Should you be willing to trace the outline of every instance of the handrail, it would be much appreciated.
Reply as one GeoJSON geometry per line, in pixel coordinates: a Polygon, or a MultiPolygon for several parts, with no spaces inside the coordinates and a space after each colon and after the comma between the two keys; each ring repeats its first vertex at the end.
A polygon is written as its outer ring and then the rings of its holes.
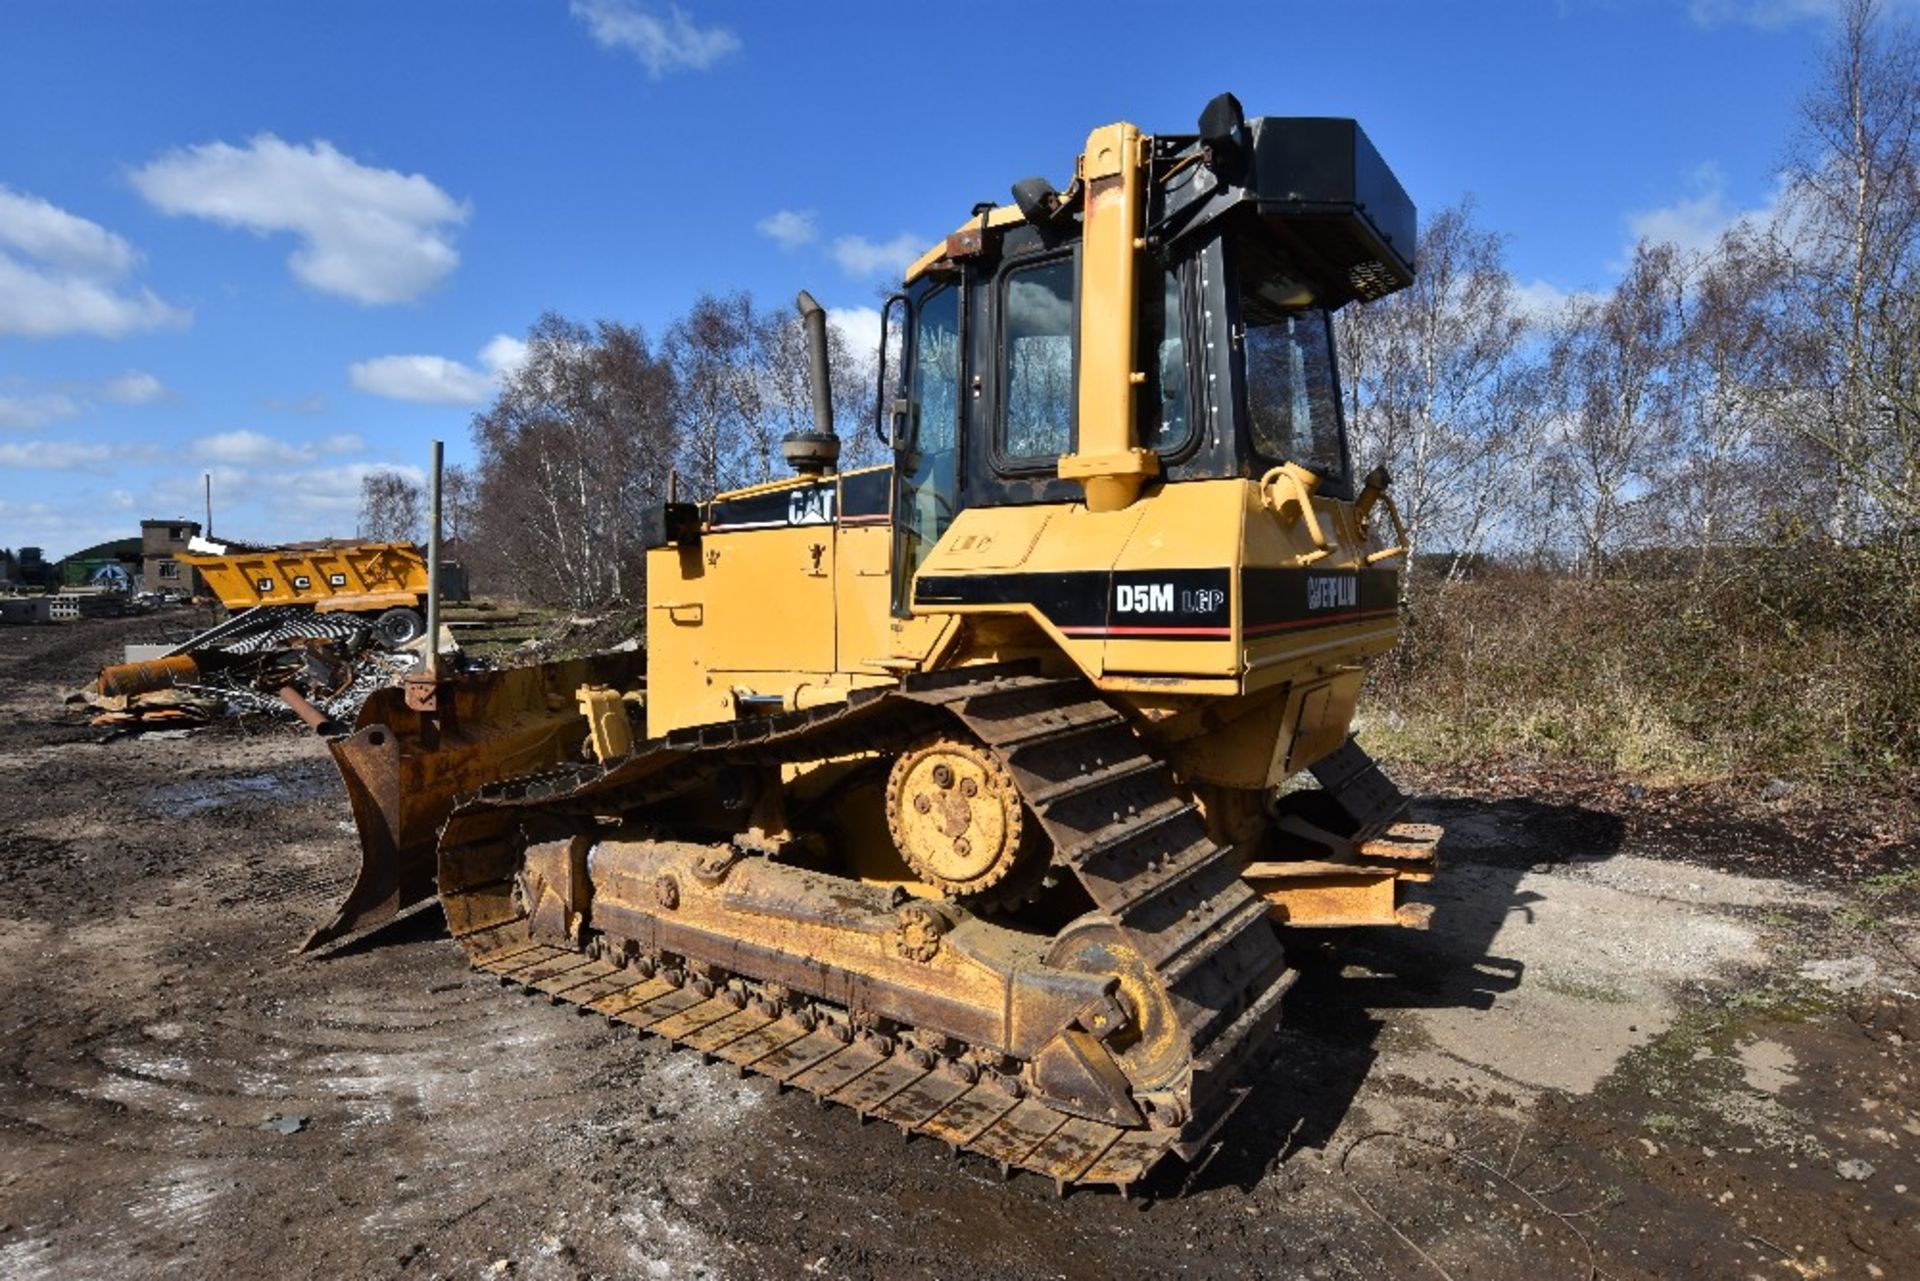
{"type": "Polygon", "coordinates": [[[1406,556],[1411,545],[1406,527],[1394,499],[1383,489],[1378,498],[1384,503],[1395,530],[1397,544],[1371,553],[1366,556],[1363,563],[1368,565],[1397,556],[1406,556]]]}
{"type": "Polygon", "coordinates": [[[1332,553],[1333,544],[1323,531],[1312,501],[1312,491],[1299,468],[1290,463],[1268,470],[1259,481],[1263,505],[1287,522],[1286,507],[1295,508],[1315,549],[1300,558],[1301,564],[1311,564],[1332,553]],[[1284,487],[1291,492],[1277,494],[1284,487]]]}

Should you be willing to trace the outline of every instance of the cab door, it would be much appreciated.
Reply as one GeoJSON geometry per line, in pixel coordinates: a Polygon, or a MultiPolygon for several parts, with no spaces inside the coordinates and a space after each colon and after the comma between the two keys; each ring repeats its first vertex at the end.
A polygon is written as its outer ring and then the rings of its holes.
{"type": "Polygon", "coordinates": [[[941,283],[918,297],[912,309],[907,357],[906,393],[892,417],[896,483],[893,508],[892,611],[896,619],[911,616],[912,579],[961,508],[962,389],[966,366],[961,301],[961,283],[941,283]]]}

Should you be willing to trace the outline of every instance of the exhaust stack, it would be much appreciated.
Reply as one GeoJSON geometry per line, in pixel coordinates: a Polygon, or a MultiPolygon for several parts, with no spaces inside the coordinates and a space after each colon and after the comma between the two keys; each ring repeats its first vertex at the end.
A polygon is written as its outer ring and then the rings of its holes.
{"type": "Polygon", "coordinates": [[[815,476],[832,473],[839,457],[840,443],[833,427],[832,389],[829,364],[826,311],[805,290],[798,295],[797,303],[806,331],[814,415],[814,430],[787,434],[782,441],[782,453],[789,465],[802,475],[815,476]]]}

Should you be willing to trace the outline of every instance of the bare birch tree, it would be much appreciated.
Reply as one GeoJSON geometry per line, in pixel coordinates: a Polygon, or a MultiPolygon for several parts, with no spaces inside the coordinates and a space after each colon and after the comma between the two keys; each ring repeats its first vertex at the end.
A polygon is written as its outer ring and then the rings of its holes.
{"type": "Polygon", "coordinates": [[[1845,542],[1859,537],[1877,522],[1910,525],[1920,520],[1920,41],[1909,23],[1889,17],[1879,0],[1848,0],[1818,83],[1801,103],[1801,129],[1779,228],[1795,264],[1791,334],[1798,339],[1798,376],[1774,408],[1781,425],[1814,441],[1831,461],[1836,476],[1833,533],[1845,542]]]}
{"type": "Polygon", "coordinates": [[[364,539],[375,542],[416,542],[422,539],[426,515],[426,498],[422,487],[399,472],[382,470],[370,472],[362,477],[358,534],[364,539]]]}
{"type": "Polygon", "coordinates": [[[1557,506],[1573,524],[1578,558],[1590,575],[1599,575],[1613,552],[1635,540],[1629,518],[1636,502],[1667,475],[1678,442],[1682,392],[1673,375],[1683,333],[1685,279],[1678,251],[1673,246],[1643,242],[1635,247],[1627,272],[1606,297],[1574,303],[1553,339],[1551,361],[1559,401],[1547,454],[1548,480],[1557,506]]]}
{"type": "Polygon", "coordinates": [[[449,545],[464,546],[472,537],[476,515],[478,481],[471,469],[460,465],[445,467],[442,478],[442,537],[449,545]]]}
{"type": "Polygon", "coordinates": [[[1788,262],[1765,230],[1743,222],[1728,230],[1710,252],[1676,264],[1683,278],[1677,292],[1681,333],[1671,356],[1677,454],[1655,515],[1674,543],[1698,549],[1703,569],[1718,546],[1765,537],[1771,519],[1804,500],[1791,468],[1780,465],[1794,452],[1770,433],[1768,406],[1784,375],[1779,337],[1783,294],[1788,277],[1788,262]]]}
{"type": "Polygon", "coordinates": [[[494,406],[474,418],[473,430],[480,455],[478,541],[485,544],[503,578],[527,597],[584,609],[610,600],[638,599],[643,593],[644,555],[636,540],[643,507],[664,497],[665,476],[675,452],[673,376],[666,364],[653,356],[640,330],[605,321],[591,328],[548,313],[530,330],[528,359],[508,380],[494,406]]]}
{"type": "Polygon", "coordinates": [[[1440,211],[1423,227],[1418,248],[1419,272],[1412,286],[1368,307],[1349,307],[1338,315],[1348,413],[1358,465],[1388,464],[1414,549],[1454,552],[1450,573],[1485,544],[1521,471],[1530,465],[1539,434],[1539,372],[1527,349],[1531,327],[1516,302],[1500,236],[1477,226],[1469,199],[1440,211]]]}
{"type": "MultiPolygon", "coordinates": [[[[663,353],[676,378],[675,416],[682,440],[678,462],[689,494],[699,497],[775,479],[787,474],[779,443],[788,432],[813,429],[810,371],[804,328],[794,308],[760,309],[749,293],[702,297],[669,331],[663,353]]],[[[843,441],[842,467],[879,460],[880,452],[871,432],[873,359],[851,351],[839,330],[829,327],[828,340],[837,430],[843,441]]]]}

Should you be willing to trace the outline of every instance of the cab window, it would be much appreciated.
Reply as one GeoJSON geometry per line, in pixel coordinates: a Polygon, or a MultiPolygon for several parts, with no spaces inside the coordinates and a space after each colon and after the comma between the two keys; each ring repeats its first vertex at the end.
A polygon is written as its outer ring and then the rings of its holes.
{"type": "Polygon", "coordinates": [[[1075,265],[1072,257],[1063,257],[1008,273],[1004,280],[1002,333],[1005,365],[997,451],[1011,463],[1051,461],[1072,451],[1075,401],[1074,322],[1075,265]]]}
{"type": "Polygon", "coordinates": [[[896,432],[896,471],[899,487],[894,508],[894,602],[896,613],[907,613],[911,580],[958,511],[958,448],[960,385],[959,293],[951,286],[940,288],[922,298],[914,314],[906,418],[896,432]]]}
{"type": "Polygon", "coordinates": [[[1166,270],[1157,288],[1150,272],[1142,274],[1138,343],[1146,380],[1139,390],[1137,421],[1141,445],[1164,455],[1175,453],[1187,443],[1191,432],[1191,407],[1180,279],[1178,271],[1166,270]]]}
{"type": "Polygon", "coordinates": [[[1295,462],[1332,480],[1342,477],[1345,465],[1333,371],[1333,352],[1328,315],[1315,307],[1264,314],[1250,311],[1246,316],[1244,346],[1249,425],[1255,452],[1269,462],[1295,462]]]}

